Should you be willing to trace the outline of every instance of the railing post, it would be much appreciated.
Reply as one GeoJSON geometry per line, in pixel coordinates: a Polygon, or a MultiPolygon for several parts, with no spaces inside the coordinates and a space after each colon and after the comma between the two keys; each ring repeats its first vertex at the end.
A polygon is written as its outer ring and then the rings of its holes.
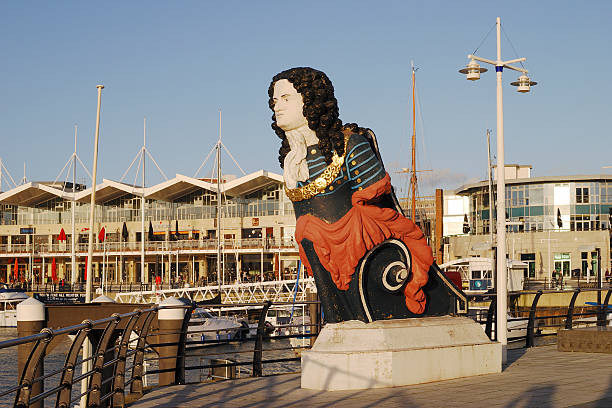
{"type": "Polygon", "coordinates": [[[571,299],[570,304],[569,304],[566,318],[565,327],[568,330],[572,328],[572,322],[574,310],[574,307],[576,299],[581,290],[578,287],[574,292],[571,299]]]}
{"type": "MultiPolygon", "coordinates": [[[[310,345],[313,346],[316,340],[318,334],[320,330],[320,304],[314,303],[310,303],[308,306],[311,325],[310,328],[311,335],[310,340],[310,345]]],[[[315,292],[307,291],[306,296],[306,300],[314,302],[318,300],[318,294],[315,292]]]]}
{"type": "MultiPolygon", "coordinates": [[[[43,303],[33,298],[29,298],[17,305],[17,333],[18,337],[24,337],[37,334],[46,326],[45,307],[43,303]]],[[[32,374],[32,378],[36,378],[44,375],[44,355],[41,356],[40,361],[29,361],[34,348],[37,344],[31,343],[27,343],[18,346],[18,378],[22,381],[25,375],[25,369],[32,364],[36,364],[34,372],[32,374]]],[[[28,400],[30,396],[34,396],[43,392],[44,388],[43,381],[30,385],[28,400]]],[[[43,407],[43,400],[31,405],[37,407],[43,407]]],[[[17,405],[20,392],[18,393],[15,401],[17,405]]]]}
{"type": "Polygon", "coordinates": [[[597,326],[606,326],[607,324],[607,317],[609,300],[612,293],[612,289],[609,289],[606,295],[604,300],[603,305],[599,306],[598,309],[598,313],[597,326]]]}
{"type": "Polygon", "coordinates": [[[534,347],[534,335],[535,321],[537,305],[538,301],[542,294],[542,290],[538,290],[538,291],[533,300],[529,314],[529,318],[527,326],[526,341],[526,348],[534,347]]]}
{"type": "Polygon", "coordinates": [[[129,346],[130,336],[133,331],[135,325],[142,313],[141,311],[137,311],[131,317],[127,324],[119,342],[119,348],[117,355],[118,360],[115,366],[113,385],[112,407],[125,407],[125,370],[127,353],[129,346]]]}
{"type": "Polygon", "coordinates": [[[159,386],[175,384],[176,379],[176,370],[178,346],[180,338],[180,334],[183,324],[185,312],[185,308],[178,307],[186,305],[174,297],[170,297],[160,303],[158,315],[159,329],[158,344],[169,343],[174,343],[173,345],[163,346],[159,346],[159,370],[173,370],[159,373],[159,386]]]}
{"type": "MultiPolygon", "coordinates": [[[[492,330],[495,312],[496,310],[496,306],[497,298],[493,297],[490,304],[489,308],[487,312],[487,317],[485,327],[485,333],[489,338],[490,340],[494,340],[492,336],[492,330]]],[[[495,337],[497,338],[497,332],[495,337]]]]}
{"type": "Polygon", "coordinates": [[[138,326],[139,336],[136,347],[136,352],[133,359],[133,366],[131,375],[130,394],[134,394],[141,395],[143,392],[143,381],[142,377],[143,375],[145,346],[152,321],[158,310],[154,309],[142,317],[142,324],[138,326]]]}
{"type": "MultiPolygon", "coordinates": [[[[104,363],[114,358],[115,353],[108,357],[107,353],[108,345],[113,337],[115,328],[121,320],[118,314],[113,314],[114,319],[108,323],[98,343],[96,350],[95,357],[93,361],[93,373],[90,380],[90,387],[91,391],[87,397],[87,406],[93,406],[97,407],[101,405],[102,398],[105,392],[109,393],[112,389],[110,384],[106,384],[103,386],[102,382],[108,378],[105,377],[112,375],[112,367],[107,368],[107,370],[103,369],[104,363]]],[[[103,406],[108,406],[109,404],[107,400],[103,406]]]]}
{"type": "Polygon", "coordinates": [[[62,388],[57,395],[56,407],[61,408],[66,408],[70,406],[71,394],[76,363],[81,347],[92,328],[92,324],[90,320],[86,320],[82,322],[89,325],[85,328],[80,330],[71,345],[69,352],[67,353],[63,372],[60,380],[60,384],[62,388]]]}
{"type": "Polygon", "coordinates": [[[273,302],[265,301],[259,318],[257,330],[257,335],[254,349],[253,362],[253,377],[262,377],[262,356],[263,338],[265,330],[265,323],[268,310],[273,302]]]}
{"type": "Polygon", "coordinates": [[[185,384],[185,358],[187,334],[189,325],[190,319],[195,308],[195,305],[191,305],[190,307],[186,309],[179,337],[179,343],[177,352],[177,356],[175,372],[175,384],[185,384]]]}

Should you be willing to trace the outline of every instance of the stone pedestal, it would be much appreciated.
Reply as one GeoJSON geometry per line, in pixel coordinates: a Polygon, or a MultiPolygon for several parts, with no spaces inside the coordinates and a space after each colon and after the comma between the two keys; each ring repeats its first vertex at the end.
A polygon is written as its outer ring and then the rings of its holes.
{"type": "Polygon", "coordinates": [[[343,390],[391,387],[430,382],[463,377],[501,372],[501,344],[489,340],[480,325],[466,317],[435,317],[368,322],[352,321],[325,325],[312,349],[302,353],[301,366],[302,370],[301,387],[319,390],[343,390]]]}

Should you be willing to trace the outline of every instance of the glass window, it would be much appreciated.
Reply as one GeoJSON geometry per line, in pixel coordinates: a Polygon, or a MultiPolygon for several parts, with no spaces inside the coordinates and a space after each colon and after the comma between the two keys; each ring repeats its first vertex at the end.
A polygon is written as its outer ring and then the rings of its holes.
{"type": "Polygon", "coordinates": [[[590,215],[572,215],[570,218],[570,231],[587,231],[591,229],[590,215]]]}
{"type": "Polygon", "coordinates": [[[543,204],[544,202],[544,191],[542,186],[530,186],[529,189],[529,194],[530,204],[533,205],[543,204]]]}
{"type": "Polygon", "coordinates": [[[525,254],[520,254],[520,260],[523,262],[527,263],[528,266],[527,271],[527,277],[530,278],[535,278],[535,253],[523,253],[525,254]]]}
{"type": "Polygon", "coordinates": [[[588,252],[581,252],[581,276],[587,276],[587,272],[591,276],[595,276],[597,268],[597,251],[594,251],[589,254],[588,252]]]}
{"type": "Polygon", "coordinates": [[[585,187],[580,187],[576,188],[576,203],[582,203],[584,204],[589,203],[589,188],[585,187]]]}
{"type": "Polygon", "coordinates": [[[554,268],[556,272],[562,271],[564,277],[570,277],[570,253],[554,253],[554,268]]]}

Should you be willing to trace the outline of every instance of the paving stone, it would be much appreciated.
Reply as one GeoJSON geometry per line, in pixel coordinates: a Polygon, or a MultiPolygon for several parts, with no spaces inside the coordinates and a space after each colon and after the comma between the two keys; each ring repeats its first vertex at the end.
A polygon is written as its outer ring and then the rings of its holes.
{"type": "Polygon", "coordinates": [[[264,407],[305,406],[313,407],[326,406],[355,408],[366,407],[433,407],[450,406],[491,407],[546,407],[581,406],[585,407],[612,406],[612,355],[598,353],[558,352],[556,344],[525,350],[509,352],[509,363],[502,373],[402,387],[366,390],[326,392],[300,389],[300,374],[288,374],[258,378],[247,378],[211,383],[164,387],[153,390],[134,403],[130,407],[146,408],[151,407],[245,407],[249,408],[264,407]]]}

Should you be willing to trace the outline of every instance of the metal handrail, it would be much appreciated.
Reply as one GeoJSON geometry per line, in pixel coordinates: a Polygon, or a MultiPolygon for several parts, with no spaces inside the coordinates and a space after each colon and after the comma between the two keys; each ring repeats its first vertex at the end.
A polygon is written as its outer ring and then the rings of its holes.
{"type": "MultiPolygon", "coordinates": [[[[508,319],[508,321],[523,321],[527,320],[526,335],[517,337],[518,338],[525,338],[525,347],[529,348],[535,346],[535,337],[543,337],[551,334],[545,333],[536,333],[535,328],[536,321],[541,322],[547,319],[565,319],[564,324],[556,324],[550,323],[538,325],[538,329],[548,328],[563,327],[570,330],[574,325],[573,317],[578,316],[593,316],[597,318],[595,323],[599,326],[603,326],[607,324],[607,320],[605,315],[612,292],[612,288],[577,288],[573,290],[546,290],[515,292],[510,293],[509,295],[524,294],[530,295],[535,294],[532,304],[529,310],[529,318],[521,317],[508,319]],[[558,294],[561,293],[571,293],[572,297],[568,306],[565,314],[549,315],[536,315],[537,306],[541,296],[549,294],[558,294]],[[603,291],[608,291],[604,300],[601,304],[584,307],[596,309],[592,311],[577,313],[574,311],[577,298],[580,293],[595,292],[601,293],[603,291]]],[[[469,299],[484,301],[490,300],[489,307],[487,313],[485,332],[490,339],[494,340],[496,337],[492,330],[494,325],[496,308],[496,293],[485,293],[487,294],[469,295],[469,299]]],[[[586,323],[582,320],[581,324],[586,323]]]]}
{"type": "MultiPolygon", "coordinates": [[[[20,377],[20,384],[2,392],[0,396],[15,394],[15,406],[26,406],[43,402],[53,395],[57,395],[56,407],[65,407],[85,396],[89,405],[99,405],[111,400],[113,405],[124,406],[126,387],[133,394],[141,394],[143,389],[144,363],[164,360],[176,361],[171,368],[148,370],[147,375],[157,373],[175,373],[175,383],[185,382],[185,370],[196,370],[200,366],[186,366],[185,357],[204,346],[223,344],[236,340],[221,340],[191,341],[187,339],[188,324],[196,304],[165,307],[156,306],[121,314],[117,314],[94,321],[86,320],[81,323],[53,330],[45,329],[40,333],[20,338],[0,342],[0,349],[11,347],[30,347],[32,351],[20,377]],[[46,346],[56,337],[71,333],[76,334],[67,353],[63,367],[37,376],[37,368],[44,360],[46,346]],[[153,317],[161,308],[176,308],[185,309],[181,330],[166,331],[152,328],[153,317]],[[90,357],[83,359],[78,358],[85,339],[92,330],[98,330],[102,333],[90,357]],[[158,351],[165,346],[179,347],[176,355],[167,356],[145,355],[146,350],[158,351]],[[71,392],[74,386],[82,381],[88,381],[87,389],[75,396],[71,392]],[[46,390],[41,389],[44,382],[55,376],[60,377],[56,385],[46,390]],[[87,363],[90,368],[76,376],[75,367],[87,363]],[[177,341],[155,341],[158,336],[174,336],[177,341]],[[113,335],[118,329],[124,333],[116,339],[113,335]],[[136,333],[138,337],[130,340],[129,333],[136,333]],[[33,387],[34,383],[41,385],[38,392],[33,387]],[[111,369],[114,375],[103,374],[111,369]]],[[[309,346],[265,348],[262,342],[266,335],[265,326],[267,311],[274,306],[287,306],[292,302],[263,303],[244,303],[239,306],[261,308],[256,338],[242,339],[249,342],[254,341],[255,345],[252,350],[240,351],[240,354],[253,353],[252,361],[237,363],[233,365],[253,365],[253,375],[261,375],[262,364],[286,361],[297,361],[300,357],[263,359],[262,353],[304,349],[309,346]]],[[[321,325],[316,318],[310,323],[277,325],[275,329],[305,328],[314,331],[290,335],[275,336],[278,340],[293,337],[310,338],[315,337],[321,325]]],[[[295,302],[300,305],[319,305],[318,301],[295,302]]],[[[209,368],[228,366],[227,364],[214,364],[200,367],[209,368]]],[[[220,330],[212,329],[197,332],[215,332],[220,330]]],[[[225,305],[205,305],[209,307],[222,307],[225,305]]],[[[245,326],[235,330],[248,330],[245,326]]]]}

